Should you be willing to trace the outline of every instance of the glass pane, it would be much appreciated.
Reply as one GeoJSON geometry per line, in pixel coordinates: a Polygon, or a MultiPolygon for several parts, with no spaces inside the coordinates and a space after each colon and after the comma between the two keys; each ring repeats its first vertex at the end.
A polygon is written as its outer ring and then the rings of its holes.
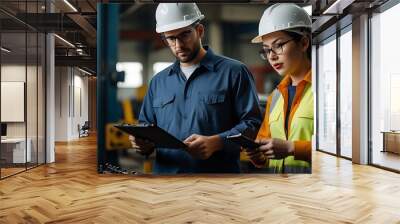
{"type": "Polygon", "coordinates": [[[3,125],[5,124],[6,133],[2,133],[3,136],[1,142],[1,154],[2,168],[1,172],[3,177],[25,170],[26,161],[30,162],[31,154],[29,141],[27,145],[26,136],[25,101],[26,81],[27,68],[26,63],[26,33],[1,33],[1,43],[2,47],[7,49],[7,51],[1,50],[1,120],[3,125]]]}
{"type": "Polygon", "coordinates": [[[27,34],[28,42],[28,53],[27,76],[27,93],[26,97],[27,105],[27,141],[29,145],[31,151],[30,156],[31,157],[28,161],[28,168],[33,167],[37,165],[38,155],[37,151],[38,149],[37,137],[38,127],[37,121],[38,109],[37,104],[38,106],[38,86],[37,88],[38,80],[38,48],[37,50],[38,42],[38,36],[36,32],[30,32],[27,34]]]}
{"type": "MultiPolygon", "coordinates": [[[[3,32],[7,32],[11,31],[12,32],[25,32],[25,27],[23,23],[17,21],[12,19],[7,15],[2,12],[0,12],[1,30],[3,32]]],[[[4,0],[0,1],[0,7],[4,9],[7,9],[7,11],[12,11],[9,9],[11,9],[17,14],[23,10],[24,10],[26,4],[21,2],[15,1],[2,1],[4,0]]]]}
{"type": "Polygon", "coordinates": [[[318,146],[320,150],[326,151],[332,153],[336,153],[336,73],[336,38],[334,35],[331,40],[321,44],[318,49],[318,94],[319,92],[318,101],[318,146]]]}
{"type": "Polygon", "coordinates": [[[372,61],[372,75],[371,86],[372,97],[371,101],[372,131],[372,163],[393,169],[400,170],[400,105],[399,101],[400,89],[400,69],[398,65],[398,53],[400,50],[400,43],[398,42],[399,30],[392,28],[398,26],[397,24],[400,19],[400,3],[392,8],[380,14],[375,14],[371,20],[372,30],[372,49],[374,50],[371,55],[372,61]]]}
{"type": "Polygon", "coordinates": [[[341,138],[340,136],[341,142],[341,155],[347,157],[352,158],[352,34],[351,30],[342,35],[340,38],[340,70],[341,68],[340,77],[340,104],[341,138]]]}
{"type": "Polygon", "coordinates": [[[38,72],[38,145],[38,163],[41,164],[45,163],[45,61],[46,57],[45,46],[45,34],[39,34],[38,57],[39,57],[38,72]]]}

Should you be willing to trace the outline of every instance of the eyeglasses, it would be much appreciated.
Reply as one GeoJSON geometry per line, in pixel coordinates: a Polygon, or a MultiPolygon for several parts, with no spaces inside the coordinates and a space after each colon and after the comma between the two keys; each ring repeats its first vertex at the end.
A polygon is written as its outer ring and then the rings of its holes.
{"type": "Polygon", "coordinates": [[[187,43],[191,40],[192,36],[192,34],[193,30],[191,29],[189,30],[187,30],[181,33],[176,36],[171,36],[165,37],[167,36],[162,36],[162,38],[167,45],[172,47],[176,46],[176,41],[178,40],[183,43],[187,43]]]}
{"type": "Polygon", "coordinates": [[[272,47],[270,48],[264,48],[259,51],[260,57],[264,60],[266,60],[271,53],[272,52],[277,55],[279,55],[283,53],[283,46],[289,42],[293,40],[294,39],[290,39],[290,40],[272,45],[272,47]]]}

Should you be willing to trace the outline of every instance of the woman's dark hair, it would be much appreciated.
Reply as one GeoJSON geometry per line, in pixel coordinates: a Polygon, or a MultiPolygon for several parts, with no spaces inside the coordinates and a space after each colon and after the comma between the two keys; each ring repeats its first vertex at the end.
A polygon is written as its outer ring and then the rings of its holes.
{"type": "Polygon", "coordinates": [[[309,40],[309,45],[307,51],[307,55],[310,60],[311,60],[311,52],[312,48],[311,37],[311,32],[309,30],[305,29],[306,30],[298,30],[304,33],[307,35],[302,35],[298,33],[289,31],[283,31],[292,38],[295,42],[299,42],[304,36],[308,38],[309,40]]]}

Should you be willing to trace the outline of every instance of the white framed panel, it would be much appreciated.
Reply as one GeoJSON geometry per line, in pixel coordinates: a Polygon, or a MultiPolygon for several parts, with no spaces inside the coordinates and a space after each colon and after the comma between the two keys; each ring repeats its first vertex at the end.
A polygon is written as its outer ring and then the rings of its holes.
{"type": "Polygon", "coordinates": [[[25,87],[25,82],[1,82],[1,122],[24,122],[24,117],[25,87]]]}

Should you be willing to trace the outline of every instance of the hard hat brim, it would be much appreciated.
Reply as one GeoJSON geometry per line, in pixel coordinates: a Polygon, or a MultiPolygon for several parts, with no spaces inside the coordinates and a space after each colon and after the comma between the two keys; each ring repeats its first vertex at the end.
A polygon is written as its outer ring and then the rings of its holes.
{"type": "Polygon", "coordinates": [[[156,28],[156,32],[159,33],[167,32],[170,31],[182,28],[189,26],[198,21],[199,21],[204,18],[203,14],[200,18],[198,18],[191,20],[183,21],[170,24],[159,27],[156,28]]]}
{"type": "Polygon", "coordinates": [[[262,36],[265,36],[263,35],[261,36],[258,36],[256,37],[251,40],[251,43],[261,43],[262,41],[262,36]]]}
{"type": "Polygon", "coordinates": [[[262,37],[270,34],[273,33],[281,31],[284,31],[295,32],[301,34],[303,33],[297,32],[296,31],[296,29],[301,28],[305,28],[310,29],[312,28],[308,26],[304,26],[302,25],[300,26],[294,26],[290,28],[286,28],[274,30],[275,31],[270,32],[260,35],[257,36],[251,40],[251,43],[259,43],[263,42],[262,39],[262,37]]]}

